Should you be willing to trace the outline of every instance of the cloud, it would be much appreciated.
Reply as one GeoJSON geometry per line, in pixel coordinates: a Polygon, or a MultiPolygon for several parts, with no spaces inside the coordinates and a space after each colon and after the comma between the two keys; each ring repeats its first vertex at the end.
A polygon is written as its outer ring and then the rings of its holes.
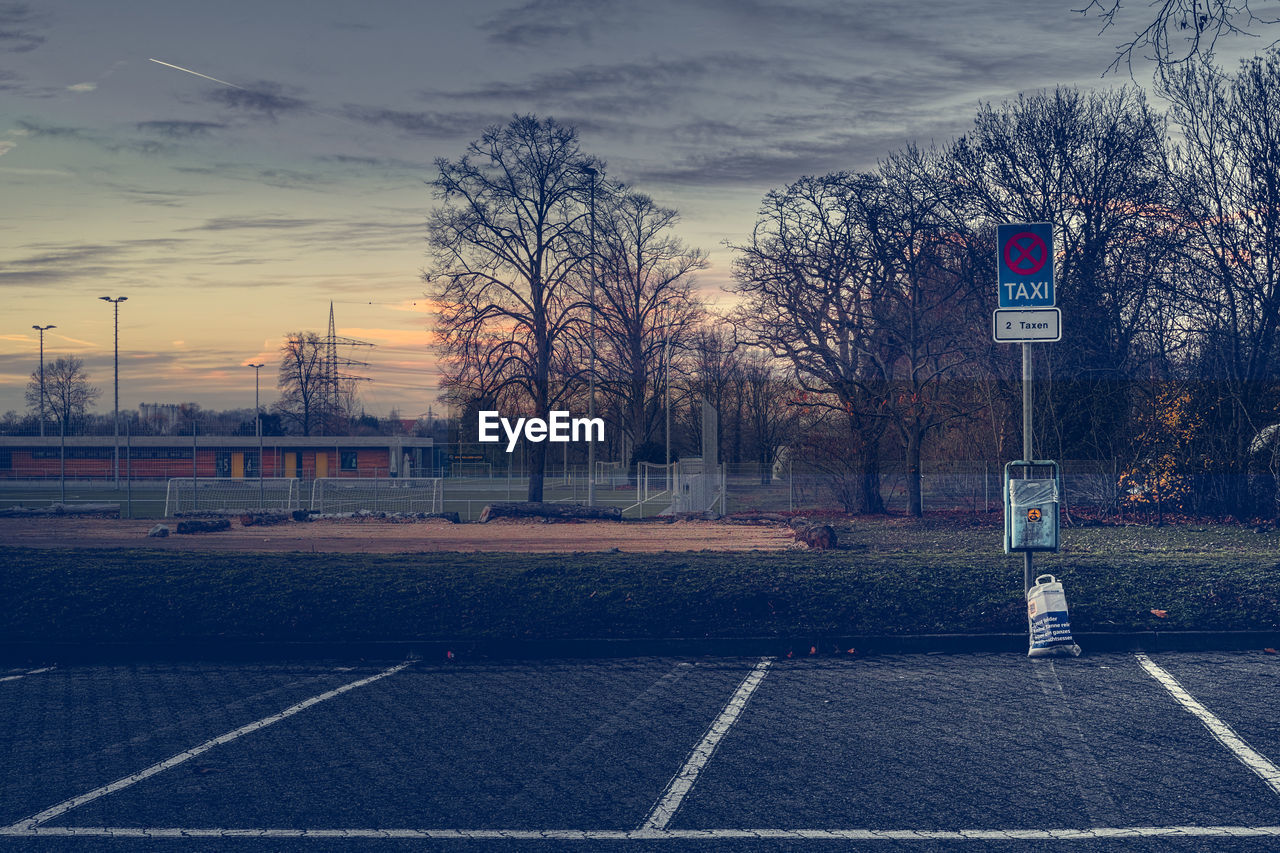
{"type": "Polygon", "coordinates": [[[303,99],[283,94],[283,88],[279,84],[268,81],[260,81],[247,87],[241,88],[219,88],[209,90],[205,97],[210,101],[241,112],[256,115],[275,122],[281,114],[300,112],[311,109],[310,103],[303,99]]]}
{"type": "Polygon", "coordinates": [[[540,45],[548,41],[569,38],[587,41],[601,28],[609,24],[620,4],[614,0],[530,0],[522,5],[500,11],[480,26],[481,31],[486,32],[489,40],[505,46],[528,47],[540,45]]]}
{"type": "MultiPolygon", "coordinates": [[[[467,89],[450,91],[426,90],[421,93],[424,98],[439,97],[471,103],[488,102],[524,111],[531,105],[574,111],[589,115],[626,116],[641,111],[668,110],[675,104],[686,102],[703,88],[720,97],[727,93],[723,84],[726,77],[737,79],[761,74],[760,57],[732,52],[670,60],[653,59],[628,63],[592,64],[533,75],[515,82],[494,82],[467,89]]],[[[741,96],[759,98],[759,91],[752,91],[741,96]]]]}
{"type": "Polygon", "coordinates": [[[17,147],[17,143],[6,140],[0,140],[0,157],[17,147]]]}
{"type": "Polygon", "coordinates": [[[320,190],[330,185],[335,181],[332,177],[319,173],[280,168],[258,168],[236,163],[220,163],[209,166],[178,166],[174,169],[180,173],[202,175],[222,179],[240,181],[286,189],[320,190]]]}
{"type": "Polygon", "coordinates": [[[174,208],[183,206],[186,199],[197,197],[207,194],[196,190],[183,190],[155,189],[112,182],[102,182],[103,186],[115,192],[118,196],[135,203],[153,206],[174,208]]]}
{"type": "Polygon", "coordinates": [[[86,93],[95,91],[99,85],[95,82],[83,82],[68,86],[66,90],[77,93],[86,93]]]}
{"type": "Polygon", "coordinates": [[[212,131],[226,128],[224,123],[200,121],[165,120],[142,121],[136,124],[137,129],[142,132],[150,133],[172,139],[183,139],[208,135],[212,131]]]}
{"type": "Polygon", "coordinates": [[[36,49],[46,42],[46,37],[35,31],[34,27],[45,22],[45,16],[32,12],[30,5],[24,3],[9,2],[0,4],[0,50],[16,53],[25,53],[36,49]]]}
{"type": "Polygon", "coordinates": [[[888,132],[873,134],[853,134],[829,135],[818,140],[797,138],[759,146],[743,145],[719,151],[696,151],[674,158],[668,163],[639,164],[631,168],[628,177],[633,180],[669,185],[767,187],[793,181],[803,175],[821,174],[844,169],[873,166],[875,161],[907,141],[901,133],[888,132]]]}
{"type": "Polygon", "coordinates": [[[502,113],[450,112],[427,111],[415,112],[348,104],[343,107],[342,115],[353,120],[376,126],[389,126],[411,135],[430,138],[449,139],[476,134],[482,129],[501,117],[502,113]]]}
{"type": "Polygon", "coordinates": [[[137,271],[140,265],[172,262],[174,250],[185,241],[170,238],[119,241],[112,243],[34,243],[23,246],[30,254],[8,260],[0,273],[0,286],[8,284],[18,285],[75,283],[90,280],[96,283],[129,276],[137,271]]]}
{"type": "Polygon", "coordinates": [[[292,229],[312,227],[333,220],[272,217],[262,217],[228,216],[211,219],[199,226],[181,229],[185,231],[203,230],[210,231],[218,231],[248,229],[256,230],[267,229],[292,229]]]}
{"type": "Polygon", "coordinates": [[[40,138],[60,139],[88,144],[115,153],[126,151],[150,155],[170,152],[174,150],[173,145],[153,140],[119,140],[103,134],[82,128],[40,124],[36,122],[22,120],[17,123],[24,135],[40,138]]]}

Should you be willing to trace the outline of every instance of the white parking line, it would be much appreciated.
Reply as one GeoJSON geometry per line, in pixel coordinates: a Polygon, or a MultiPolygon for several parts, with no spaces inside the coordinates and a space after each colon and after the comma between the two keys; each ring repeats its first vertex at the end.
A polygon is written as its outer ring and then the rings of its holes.
{"type": "Polygon", "coordinates": [[[0,682],[5,682],[12,681],[24,678],[28,676],[39,674],[51,671],[56,667],[51,666],[31,670],[15,675],[0,677],[0,682]]]}
{"type": "Polygon", "coordinates": [[[1237,759],[1261,778],[1275,793],[1280,794],[1280,768],[1252,748],[1227,725],[1188,693],[1174,677],[1153,662],[1145,654],[1139,653],[1135,656],[1141,666],[1167,690],[1187,711],[1196,716],[1215,738],[1234,754],[1237,759]]]}
{"type": "Polygon", "coordinates": [[[215,747],[235,740],[245,735],[272,725],[315,705],[347,692],[395,674],[410,665],[410,660],[375,675],[346,684],[298,703],[276,714],[263,718],[205,742],[129,776],[125,777],[81,795],[66,800],[1,830],[0,834],[10,834],[16,830],[29,830],[87,803],[135,784],[189,760],[215,747]]]}
{"type": "Polygon", "coordinates": [[[721,740],[740,715],[747,701],[763,679],[773,658],[762,658],[749,675],[745,678],[718,717],[712,724],[702,739],[694,748],[681,770],[675,775],[667,788],[641,826],[639,830],[664,830],[721,740]]]}
{"type": "Polygon", "coordinates": [[[1251,837],[1280,837],[1280,826],[1226,826],[1105,827],[1082,829],[991,829],[931,830],[815,829],[593,830],[553,829],[539,830],[467,829],[282,829],[94,827],[9,827],[0,829],[0,837],[52,837],[179,838],[430,839],[590,841],[595,840],[699,840],[742,839],[900,841],[1082,841],[1108,839],[1251,837]]]}

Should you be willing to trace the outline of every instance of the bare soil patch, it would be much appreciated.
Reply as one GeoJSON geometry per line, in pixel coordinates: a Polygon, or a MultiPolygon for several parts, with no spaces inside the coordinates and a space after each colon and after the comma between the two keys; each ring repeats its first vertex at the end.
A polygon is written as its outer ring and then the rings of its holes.
{"type": "Polygon", "coordinates": [[[57,518],[0,519],[0,542],[10,546],[65,548],[134,548],[189,551],[232,551],[346,553],[417,553],[444,552],[565,553],[619,550],[623,552],[783,550],[796,547],[792,531],[783,525],[747,526],[708,521],[647,522],[634,523],[600,522],[549,523],[529,520],[499,520],[485,524],[453,524],[439,520],[408,523],[381,519],[344,519],[245,527],[233,520],[231,530],[212,533],[147,537],[156,520],[57,518]]]}

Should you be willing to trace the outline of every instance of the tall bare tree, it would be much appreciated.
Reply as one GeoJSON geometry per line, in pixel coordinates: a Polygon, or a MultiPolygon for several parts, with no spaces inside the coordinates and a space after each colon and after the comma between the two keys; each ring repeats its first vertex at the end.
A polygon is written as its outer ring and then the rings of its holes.
{"type": "MultiPolygon", "coordinates": [[[[533,416],[544,417],[570,391],[571,381],[554,382],[553,363],[581,325],[585,307],[572,286],[587,269],[588,195],[598,180],[587,170],[602,171],[601,165],[582,153],[575,128],[530,115],[514,117],[507,125],[490,127],[458,160],[437,159],[438,177],[431,183],[443,204],[431,214],[428,226],[430,265],[424,277],[440,307],[436,326],[439,346],[454,375],[461,375],[466,361],[481,359],[498,392],[517,388],[533,416]]],[[[531,446],[528,500],[542,501],[547,455],[545,441],[531,446]]]]}
{"type": "Polygon", "coordinates": [[[804,177],[785,189],[771,191],[765,197],[751,239],[736,248],[733,289],[742,299],[731,319],[741,339],[791,363],[801,389],[811,395],[812,405],[828,407],[843,417],[845,439],[859,469],[854,507],[860,512],[884,512],[884,503],[880,485],[880,450],[886,422],[884,409],[888,402],[888,379],[873,329],[862,320],[867,316],[874,262],[862,233],[858,205],[858,195],[874,191],[876,177],[841,172],[820,177],[804,177]]]}
{"type": "Polygon", "coordinates": [[[308,436],[320,426],[325,415],[325,392],[327,388],[324,366],[325,348],[323,339],[316,332],[296,332],[288,335],[280,350],[281,357],[277,383],[280,395],[272,408],[281,418],[304,436],[308,436]]]}
{"type": "MultiPolygon", "coordinates": [[[[87,410],[100,396],[100,389],[89,384],[89,377],[84,368],[83,360],[75,356],[61,356],[46,364],[44,371],[44,411],[49,414],[67,431],[85,417],[87,410]]],[[[25,400],[29,409],[38,417],[41,410],[41,373],[37,368],[32,373],[25,390],[25,400]]]]}
{"type": "Polygon", "coordinates": [[[1212,441],[1205,449],[1220,502],[1215,510],[1233,512],[1249,510],[1244,485],[1250,444],[1255,434],[1276,421],[1280,401],[1275,385],[1280,378],[1280,53],[1273,49],[1265,56],[1245,61],[1234,76],[1206,63],[1191,64],[1165,76],[1162,92],[1172,101],[1171,119],[1182,132],[1169,157],[1170,179],[1186,239],[1181,257],[1188,274],[1180,280],[1183,315],[1195,343],[1190,366],[1201,390],[1201,406],[1212,441]]]}
{"type": "Polygon", "coordinates": [[[952,185],[946,178],[945,160],[938,152],[909,148],[885,159],[874,182],[864,183],[865,191],[854,194],[859,223],[874,262],[870,268],[864,314],[854,319],[868,329],[866,357],[880,361],[879,370],[887,379],[890,391],[885,409],[900,435],[905,453],[909,514],[922,516],[921,461],[925,438],[954,420],[974,412],[973,402],[954,392],[952,381],[979,355],[970,330],[985,327],[986,304],[979,294],[981,250],[975,236],[954,213],[952,185]]]}
{"type": "Polygon", "coordinates": [[[682,351],[703,316],[703,307],[693,294],[693,273],[706,267],[705,253],[687,246],[670,232],[680,217],[675,210],[658,206],[650,197],[633,191],[612,195],[598,212],[598,249],[600,257],[596,301],[596,315],[599,385],[604,394],[613,400],[622,418],[621,431],[630,437],[633,447],[655,439],[661,415],[664,357],[673,349],[682,351]]]}

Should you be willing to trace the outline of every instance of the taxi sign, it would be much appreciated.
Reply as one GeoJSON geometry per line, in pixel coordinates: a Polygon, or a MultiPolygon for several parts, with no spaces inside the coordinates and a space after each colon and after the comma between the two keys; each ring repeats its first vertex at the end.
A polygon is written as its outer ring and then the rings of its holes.
{"type": "Polygon", "coordinates": [[[998,305],[1003,308],[1053,307],[1056,303],[1053,270],[1054,265],[1052,227],[1050,223],[1000,224],[997,229],[998,305]]]}

